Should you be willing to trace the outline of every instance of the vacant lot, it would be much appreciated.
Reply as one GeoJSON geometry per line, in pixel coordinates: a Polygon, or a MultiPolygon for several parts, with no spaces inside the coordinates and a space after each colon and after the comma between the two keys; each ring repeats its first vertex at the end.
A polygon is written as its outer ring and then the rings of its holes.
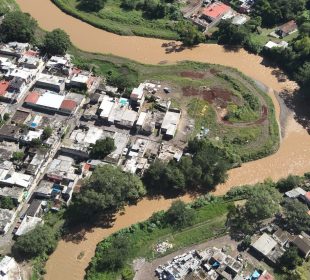
{"type": "Polygon", "coordinates": [[[86,12],[82,11],[77,8],[79,0],[52,0],[57,6],[65,12],[86,22],[99,28],[122,35],[134,35],[148,37],[152,37],[170,39],[178,39],[178,34],[173,29],[173,22],[165,18],[152,20],[144,16],[142,11],[128,10],[121,8],[121,0],[108,0],[103,9],[98,12],[86,12]]]}

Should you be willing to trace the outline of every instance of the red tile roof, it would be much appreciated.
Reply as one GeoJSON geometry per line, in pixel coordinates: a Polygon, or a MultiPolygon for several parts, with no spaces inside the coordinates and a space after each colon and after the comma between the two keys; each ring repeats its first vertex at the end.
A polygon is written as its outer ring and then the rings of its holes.
{"type": "Polygon", "coordinates": [[[297,29],[297,23],[293,20],[290,21],[280,26],[278,29],[284,33],[288,33],[292,32],[297,29]]]}
{"type": "Polygon", "coordinates": [[[32,50],[29,50],[25,52],[24,55],[29,56],[38,56],[39,54],[40,53],[32,50]]]}
{"type": "Polygon", "coordinates": [[[309,202],[310,200],[310,192],[307,192],[305,195],[306,198],[309,202]]]}
{"type": "Polygon", "coordinates": [[[223,15],[228,12],[231,8],[223,3],[221,2],[217,2],[215,3],[214,3],[205,8],[204,8],[202,13],[206,16],[210,18],[215,19],[223,15]]]}
{"type": "Polygon", "coordinates": [[[274,277],[270,274],[267,272],[265,273],[264,273],[257,279],[260,280],[274,280],[274,277]]]}
{"type": "Polygon", "coordinates": [[[60,107],[62,109],[63,109],[67,110],[72,111],[77,107],[77,103],[75,101],[66,99],[64,100],[63,101],[60,107]]]}
{"type": "Polygon", "coordinates": [[[7,81],[1,81],[0,84],[0,95],[3,96],[6,92],[9,86],[9,82],[7,81]]]}
{"type": "Polygon", "coordinates": [[[30,92],[27,96],[24,101],[25,103],[29,103],[36,104],[36,103],[38,100],[40,96],[40,94],[36,92],[30,92]]]}

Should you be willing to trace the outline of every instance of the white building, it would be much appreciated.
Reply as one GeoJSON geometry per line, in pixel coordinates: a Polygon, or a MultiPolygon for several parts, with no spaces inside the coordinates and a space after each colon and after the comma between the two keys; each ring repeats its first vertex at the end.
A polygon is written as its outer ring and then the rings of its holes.
{"type": "Polygon", "coordinates": [[[14,258],[7,256],[5,256],[0,262],[0,280],[22,280],[19,267],[17,263],[14,258]]]}
{"type": "Polygon", "coordinates": [[[61,77],[57,76],[50,75],[42,73],[41,73],[38,78],[36,82],[36,86],[41,87],[48,89],[54,90],[58,92],[63,91],[65,88],[65,79],[61,77]]]}

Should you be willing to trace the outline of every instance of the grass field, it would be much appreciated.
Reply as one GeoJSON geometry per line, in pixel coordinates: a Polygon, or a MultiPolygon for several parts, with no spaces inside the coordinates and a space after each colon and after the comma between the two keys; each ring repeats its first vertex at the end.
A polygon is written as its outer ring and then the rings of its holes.
{"type": "MultiPolygon", "coordinates": [[[[129,86],[135,86],[140,82],[147,80],[153,80],[158,81],[172,88],[172,93],[166,97],[173,99],[173,104],[177,105],[188,112],[189,117],[195,120],[195,129],[192,136],[196,136],[202,126],[210,130],[208,137],[212,139],[216,139],[244,161],[248,161],[266,156],[277,150],[279,143],[279,132],[277,123],[275,117],[273,104],[269,96],[263,92],[248,78],[236,70],[222,66],[189,62],[185,62],[174,65],[167,66],[161,65],[154,66],[141,64],[137,63],[117,57],[85,53],[73,49],[72,52],[75,56],[75,63],[81,67],[90,67],[98,74],[110,77],[107,79],[117,84],[119,76],[126,79],[129,86]],[[240,119],[229,119],[229,124],[219,122],[219,118],[216,104],[211,104],[199,95],[195,96],[184,96],[183,89],[189,87],[195,90],[202,87],[213,88],[223,88],[231,91],[234,99],[239,100],[239,107],[247,108],[249,113],[242,115],[240,119]],[[244,93],[256,96],[258,104],[264,104],[268,109],[268,113],[265,121],[259,122],[261,106],[259,106],[254,110],[250,110],[248,105],[243,97],[244,93]],[[201,78],[192,78],[187,76],[199,74],[201,78]]],[[[234,106],[234,101],[227,107],[234,106]]]]}
{"type": "Polygon", "coordinates": [[[77,9],[78,0],[52,0],[60,9],[69,14],[96,27],[121,35],[134,35],[148,37],[152,37],[170,39],[179,39],[178,34],[173,29],[173,22],[166,18],[153,20],[146,19],[143,15],[142,11],[135,11],[137,10],[129,11],[125,10],[120,7],[121,0],[108,0],[104,7],[101,11],[89,13],[77,9]]]}
{"type": "MultiPolygon", "coordinates": [[[[221,198],[202,207],[195,210],[195,216],[194,225],[179,231],[177,231],[171,227],[167,226],[163,227],[158,227],[148,221],[134,225],[127,229],[123,230],[116,234],[125,237],[130,245],[129,262],[138,257],[143,257],[151,260],[160,256],[166,255],[179,249],[195,244],[201,243],[211,238],[220,236],[226,233],[226,229],[225,225],[228,209],[232,203],[223,201],[221,198]],[[163,254],[156,253],[154,250],[154,246],[158,243],[167,240],[173,244],[173,248],[168,250],[163,254]]],[[[86,279],[90,280],[117,279],[122,272],[122,271],[112,273],[108,272],[99,272],[95,265],[98,255],[100,250],[104,249],[114,236],[112,236],[98,244],[97,249],[97,256],[94,257],[88,273],[86,279]]]]}
{"type": "Polygon", "coordinates": [[[14,1],[16,0],[0,0],[0,15],[2,15],[10,11],[18,10],[19,8],[16,2],[14,1]]]}

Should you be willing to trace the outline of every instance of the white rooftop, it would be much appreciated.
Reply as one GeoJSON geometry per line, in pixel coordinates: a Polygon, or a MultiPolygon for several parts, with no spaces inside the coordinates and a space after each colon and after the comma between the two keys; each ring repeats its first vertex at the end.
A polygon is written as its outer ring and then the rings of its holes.
{"type": "Polygon", "coordinates": [[[41,218],[29,216],[25,216],[20,225],[18,229],[15,233],[15,235],[20,236],[25,234],[34,229],[37,225],[42,224],[42,222],[43,222],[41,218]]]}
{"type": "Polygon", "coordinates": [[[63,84],[65,80],[61,77],[47,74],[41,73],[38,78],[38,82],[49,84],[55,85],[59,85],[63,84]]]}
{"type": "Polygon", "coordinates": [[[277,243],[272,237],[265,233],[251,246],[253,247],[258,251],[262,253],[262,254],[266,256],[267,255],[276,247],[277,243]]]}
{"type": "Polygon", "coordinates": [[[79,74],[74,75],[71,79],[71,81],[79,83],[86,84],[88,82],[89,78],[87,75],[79,74]]]}
{"type": "Polygon", "coordinates": [[[111,100],[113,99],[108,96],[104,96],[103,100],[99,108],[99,109],[103,111],[100,113],[100,117],[104,118],[108,118],[109,115],[115,103],[111,100]]]}
{"type": "Polygon", "coordinates": [[[65,98],[64,96],[59,95],[47,92],[40,96],[36,104],[42,106],[57,109],[59,109],[62,103],[65,98]]]}
{"type": "Polygon", "coordinates": [[[16,172],[11,173],[13,174],[8,174],[3,178],[0,180],[3,184],[19,186],[25,188],[29,188],[31,183],[32,183],[33,177],[30,175],[20,173],[16,172]]]}

